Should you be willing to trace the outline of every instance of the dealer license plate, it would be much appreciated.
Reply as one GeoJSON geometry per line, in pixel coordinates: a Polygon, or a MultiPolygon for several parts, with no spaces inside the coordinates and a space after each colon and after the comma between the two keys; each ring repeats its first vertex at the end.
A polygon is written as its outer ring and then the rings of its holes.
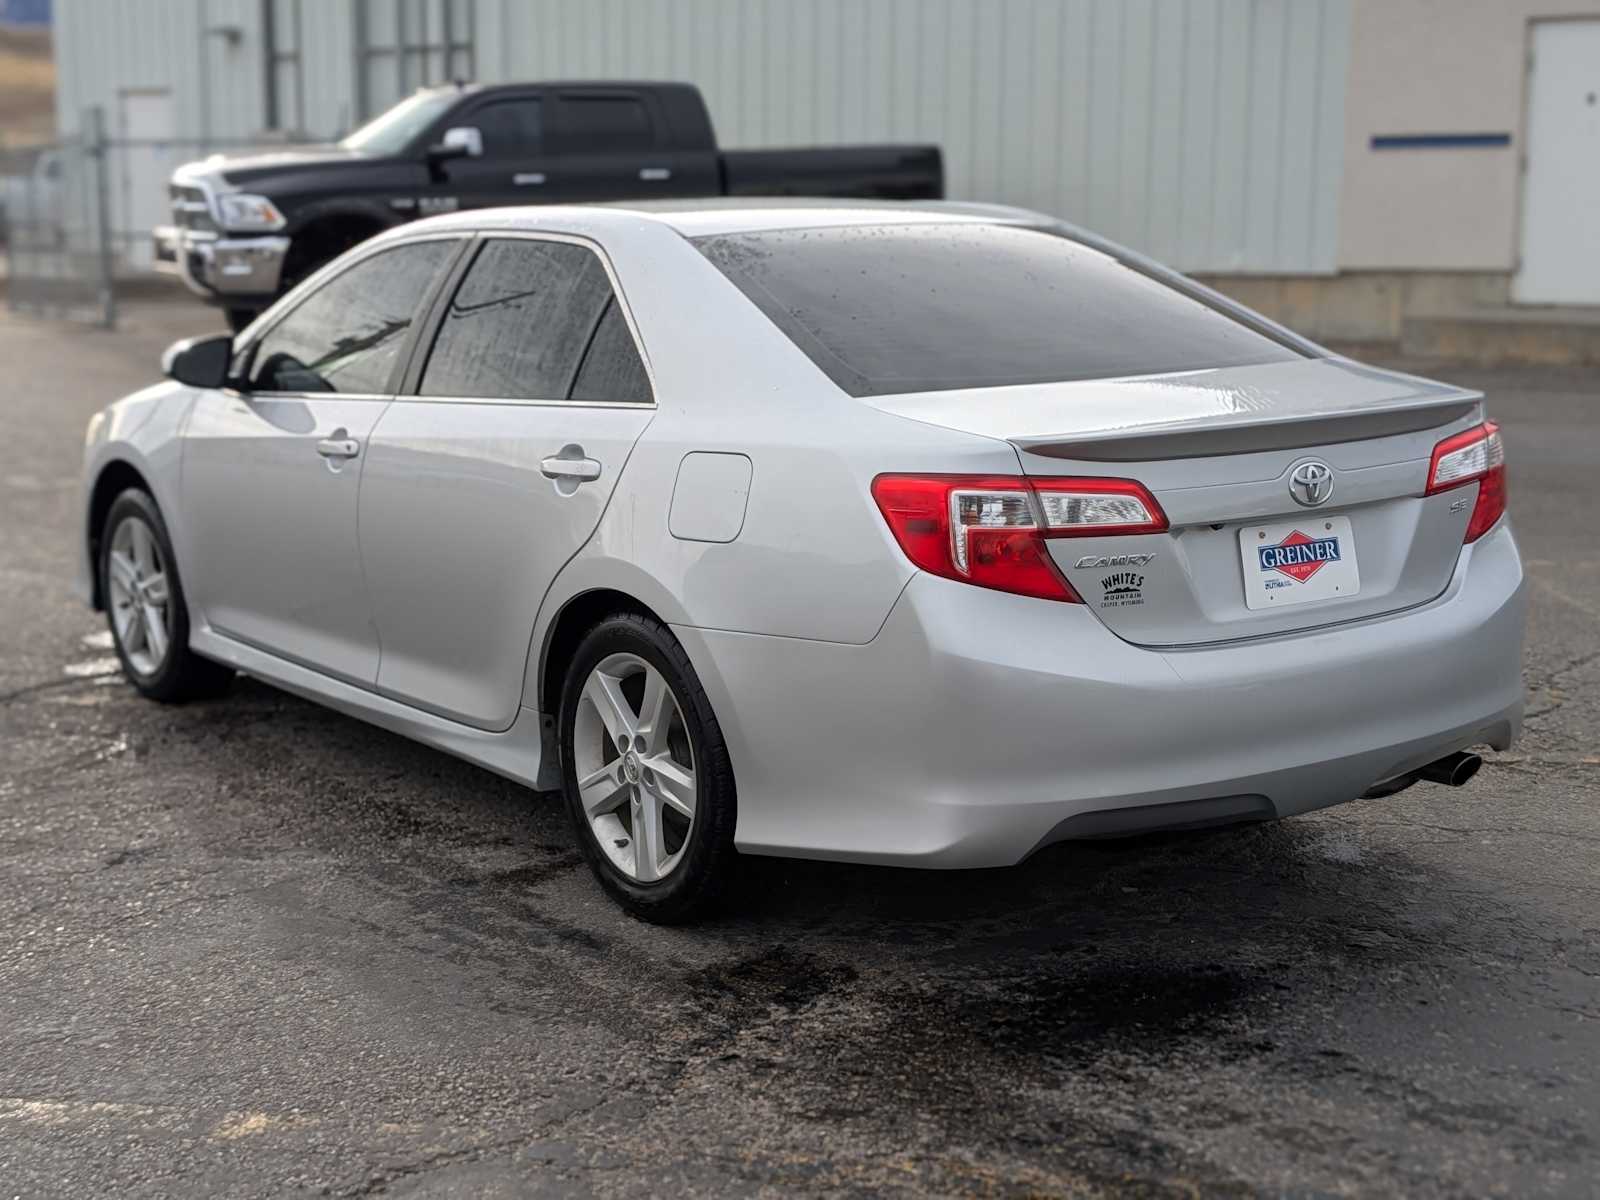
{"type": "Polygon", "coordinates": [[[1360,581],[1350,519],[1332,516],[1240,528],[1239,536],[1247,607],[1254,611],[1359,594],[1360,581]]]}

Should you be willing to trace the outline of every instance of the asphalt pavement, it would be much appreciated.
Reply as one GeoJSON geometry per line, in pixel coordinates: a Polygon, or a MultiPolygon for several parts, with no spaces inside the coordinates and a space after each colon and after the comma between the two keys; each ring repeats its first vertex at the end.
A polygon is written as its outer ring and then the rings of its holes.
{"type": "Polygon", "coordinates": [[[747,859],[731,914],[698,928],[665,930],[631,921],[599,893],[555,800],[246,679],[221,701],[170,709],[142,701],[119,678],[102,620],[70,598],[81,430],[98,406],[154,379],[164,342],[217,324],[205,309],[135,305],[114,334],[0,313],[0,1195],[32,1196],[892,1194],[1594,1196],[1600,1185],[1600,372],[1552,368],[1431,370],[1487,392],[1509,446],[1512,507],[1532,583],[1526,736],[1462,790],[1431,785],[1268,826],[1050,848],[1015,870],[950,874],[747,859]]]}

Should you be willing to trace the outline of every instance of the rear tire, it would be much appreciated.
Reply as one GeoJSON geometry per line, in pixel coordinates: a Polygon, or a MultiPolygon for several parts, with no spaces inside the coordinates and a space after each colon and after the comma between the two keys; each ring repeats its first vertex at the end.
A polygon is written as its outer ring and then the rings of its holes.
{"type": "Polygon", "coordinates": [[[228,689],[235,671],[194,654],[189,647],[190,627],[186,602],[168,532],[155,501],[143,489],[128,488],[115,499],[107,515],[99,545],[99,579],[114,646],[126,677],[145,698],[170,703],[219,696],[228,689]]]}
{"type": "Polygon", "coordinates": [[[619,612],[602,619],[581,640],[567,669],[561,698],[559,731],[564,796],[583,852],[601,885],[629,914],[652,923],[675,924],[692,920],[713,908],[731,879],[738,858],[733,843],[737,796],[727,747],[706,693],[680,643],[661,622],[637,613],[619,612]]]}

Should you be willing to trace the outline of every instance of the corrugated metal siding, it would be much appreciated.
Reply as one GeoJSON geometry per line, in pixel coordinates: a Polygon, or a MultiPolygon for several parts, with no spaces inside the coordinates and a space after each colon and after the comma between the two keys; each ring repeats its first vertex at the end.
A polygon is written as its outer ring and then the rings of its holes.
{"type": "MultiPolygon", "coordinates": [[[[470,6],[479,79],[622,77],[687,79],[702,87],[724,144],[746,146],[927,139],[943,146],[951,196],[1014,203],[1065,216],[1188,270],[1298,273],[1334,270],[1351,0],[460,0],[470,6]]],[[[204,127],[187,135],[242,136],[260,127],[263,87],[256,0],[61,0],[57,12],[64,120],[111,80],[135,87],[130,72],[171,80],[180,115],[205,96],[204,127]],[[247,32],[238,48],[200,30],[233,23],[247,32]]],[[[354,0],[303,3],[304,125],[315,134],[332,133],[360,117],[354,0]]],[[[360,0],[378,20],[395,0],[360,0]]]]}
{"type": "Polygon", "coordinates": [[[55,0],[54,15],[58,127],[67,135],[78,128],[83,110],[92,105],[104,106],[109,130],[116,135],[120,95],[133,90],[170,91],[178,123],[174,137],[187,141],[246,139],[260,132],[265,88],[258,0],[55,0]],[[224,35],[229,28],[240,31],[236,42],[224,35]]]}
{"type": "Polygon", "coordinates": [[[324,0],[298,0],[303,39],[305,107],[303,121],[306,130],[317,137],[330,138],[347,132],[359,123],[355,86],[355,22],[343,4],[331,4],[324,0]]]}
{"type": "Polygon", "coordinates": [[[1189,270],[1298,272],[1333,271],[1350,19],[1349,0],[550,0],[478,0],[480,34],[494,30],[494,40],[479,42],[482,78],[660,77],[689,79],[703,88],[723,142],[735,146],[927,139],[943,145],[951,196],[1018,204],[1065,216],[1189,270]]]}

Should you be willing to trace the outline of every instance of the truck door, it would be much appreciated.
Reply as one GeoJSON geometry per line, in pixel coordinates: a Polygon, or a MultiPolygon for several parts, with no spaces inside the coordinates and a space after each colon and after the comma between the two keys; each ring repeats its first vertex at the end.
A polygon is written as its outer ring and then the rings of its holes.
{"type": "Polygon", "coordinates": [[[497,95],[450,118],[449,126],[477,128],[481,139],[482,155],[452,159],[440,165],[444,180],[433,184],[419,215],[459,208],[470,208],[567,201],[579,198],[563,187],[563,175],[549,153],[547,133],[547,102],[541,94],[534,92],[523,94],[497,95]]]}
{"type": "Polygon", "coordinates": [[[719,191],[715,153],[685,153],[678,150],[656,99],[648,90],[584,88],[560,90],[554,97],[552,144],[561,161],[565,181],[576,200],[609,200],[714,195],[719,191]]]}

